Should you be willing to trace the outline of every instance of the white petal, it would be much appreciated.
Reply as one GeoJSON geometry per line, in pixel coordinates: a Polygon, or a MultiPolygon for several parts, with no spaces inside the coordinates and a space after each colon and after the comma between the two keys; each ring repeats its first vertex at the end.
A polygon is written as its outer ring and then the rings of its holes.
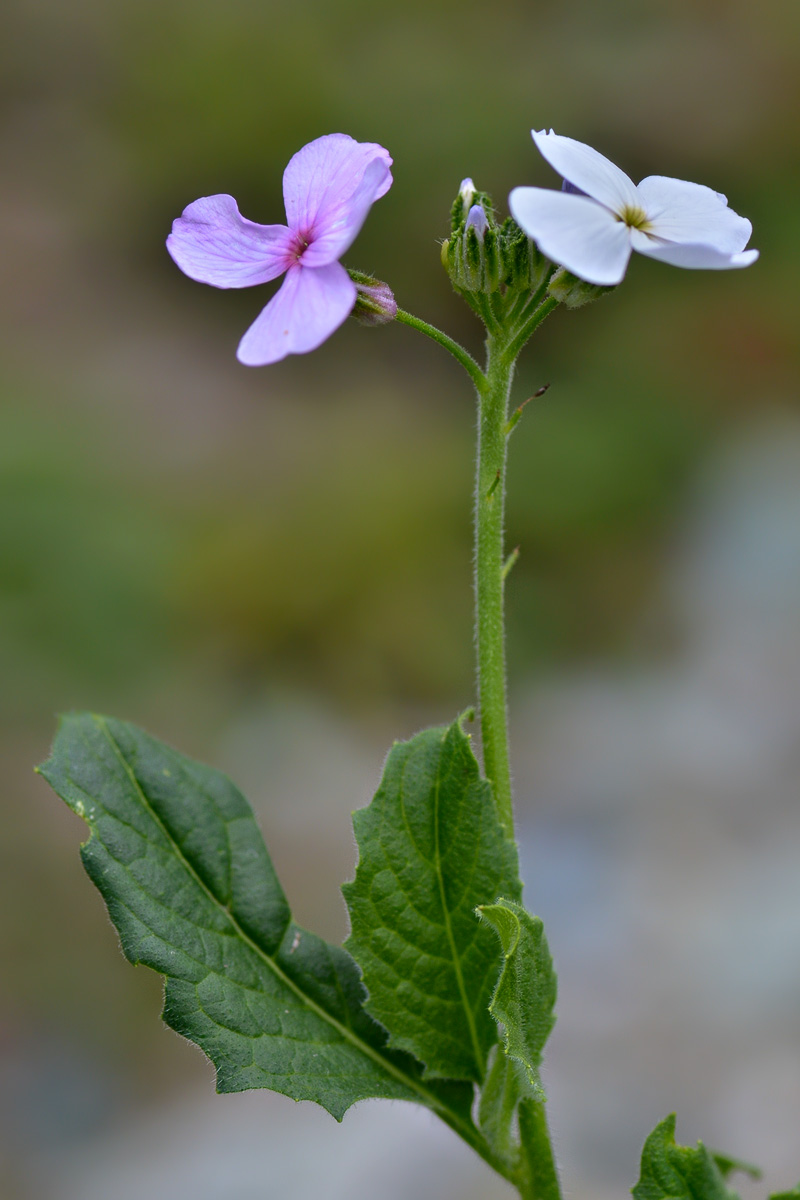
{"type": "Polygon", "coordinates": [[[617,214],[621,214],[626,207],[636,207],[639,203],[636,187],[633,182],[623,171],[597,151],[587,145],[573,139],[543,130],[531,131],[535,144],[543,156],[563,178],[617,214]]]}
{"type": "Polygon", "coordinates": [[[546,256],[588,282],[600,285],[618,284],[624,276],[631,250],[629,229],[604,207],[588,197],[537,188],[517,187],[509,195],[509,207],[517,223],[537,244],[546,256]]]}
{"type": "Polygon", "coordinates": [[[724,253],[733,254],[743,251],[752,233],[752,224],[728,207],[726,197],[705,186],[669,177],[652,176],[642,180],[638,188],[640,199],[649,221],[653,235],[669,242],[701,244],[711,246],[724,253]]]}
{"type": "Polygon", "coordinates": [[[719,270],[745,267],[750,265],[758,259],[760,251],[752,249],[737,253],[727,253],[709,245],[685,243],[662,243],[655,241],[640,231],[634,230],[632,234],[633,249],[647,256],[682,268],[719,270]]]}

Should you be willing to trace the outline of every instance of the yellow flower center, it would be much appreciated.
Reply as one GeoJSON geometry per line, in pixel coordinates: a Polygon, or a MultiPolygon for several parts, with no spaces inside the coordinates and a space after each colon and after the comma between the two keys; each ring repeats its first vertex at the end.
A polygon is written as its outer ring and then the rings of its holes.
{"type": "Polygon", "coordinates": [[[624,223],[630,228],[636,229],[646,232],[650,231],[651,225],[644,210],[636,206],[629,205],[624,208],[618,219],[624,223]]]}

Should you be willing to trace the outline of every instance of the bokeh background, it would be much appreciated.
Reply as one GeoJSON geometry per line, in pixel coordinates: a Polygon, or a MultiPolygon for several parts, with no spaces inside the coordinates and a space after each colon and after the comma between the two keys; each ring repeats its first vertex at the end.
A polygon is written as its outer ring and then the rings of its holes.
{"type": "Polygon", "coordinates": [[[405,1105],[359,1105],[338,1128],[322,1111],[261,1093],[215,1098],[209,1064],[159,1023],[160,981],[126,963],[76,853],[84,828],[31,772],[48,751],[56,710],[85,706],[126,717],[233,775],[252,799],[298,918],[333,939],[347,930],[338,885],[354,868],[349,812],[369,800],[389,743],[472,702],[470,499],[474,416],[469,384],[442,352],[405,328],[347,325],[316,354],[254,372],[235,363],[235,345],[269,291],[219,292],[184,279],[163,250],[171,220],[196,196],[230,191],[253,220],[280,221],[282,166],[301,144],[334,129],[387,145],[395,159],[395,186],[372,212],[347,262],[390,281],[401,304],[480,349],[480,328],[450,290],[437,249],[461,177],[492,191],[502,212],[511,185],[558,183],[532,147],[528,128],[550,126],[597,146],[636,178],[656,172],[710,183],[753,221],[762,261],[747,272],[690,274],[638,258],[611,298],[550,320],[522,360],[516,395],[553,385],[513,437],[507,536],[523,550],[508,587],[513,746],[528,906],[545,916],[561,977],[560,1017],[547,1060],[550,1115],[569,1195],[620,1196],[636,1180],[642,1139],[674,1107],[682,1142],[698,1138],[766,1166],[768,1187],[790,1187],[800,1174],[800,416],[798,390],[800,7],[788,0],[673,0],[668,7],[624,0],[505,3],[339,0],[5,0],[0,13],[0,700],[4,783],[0,805],[0,1192],[5,1200],[254,1200],[262,1198],[490,1198],[509,1194],[443,1126],[405,1105]]]}

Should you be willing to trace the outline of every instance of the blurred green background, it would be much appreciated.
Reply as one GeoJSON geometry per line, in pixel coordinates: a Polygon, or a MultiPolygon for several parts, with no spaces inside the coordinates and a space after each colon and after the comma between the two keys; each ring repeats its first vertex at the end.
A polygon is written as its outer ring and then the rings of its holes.
{"type": "MultiPolygon", "coordinates": [[[[598,147],[636,179],[655,172],[709,183],[752,220],[762,260],[748,272],[691,274],[638,258],[611,298],[550,320],[521,360],[517,397],[553,385],[512,439],[508,541],[523,548],[508,590],[511,695],[603,660],[626,670],[671,657],[680,633],[663,597],[668,558],[706,464],[729,439],[797,415],[800,151],[800,8],[789,0],[674,0],[668,7],[622,0],[507,3],[232,0],[5,0],[0,16],[0,352],[0,704],[5,782],[0,807],[0,1097],[0,1163],[9,1200],[71,1197],[59,1164],[129,1116],[212,1086],[207,1068],[157,1021],[159,982],[124,963],[76,855],[82,828],[30,771],[46,755],[56,710],[85,706],[127,717],[255,788],[263,826],[299,917],[335,938],[346,928],[336,889],[354,863],[347,814],[370,795],[385,746],[429,720],[446,720],[473,701],[470,510],[474,417],[469,384],[441,351],[401,326],[367,330],[350,321],[317,353],[254,372],[236,364],[235,346],[269,291],[219,292],[183,278],[163,249],[171,221],[196,196],[229,191],[252,220],[282,221],[281,172],[294,150],[334,130],[385,145],[394,157],[395,186],[373,210],[346,262],[390,281],[402,306],[446,328],[478,354],[481,330],[451,291],[438,259],[452,197],[465,174],[493,193],[500,212],[514,184],[558,185],[531,145],[529,127],[551,127],[598,147]],[[336,806],[301,783],[293,797],[286,745],[307,756],[312,733],[342,751],[336,806]]],[[[274,1195],[229,1187],[208,1197],[274,1195]]],[[[616,1158],[603,1176],[616,1187],[616,1158]]]]}

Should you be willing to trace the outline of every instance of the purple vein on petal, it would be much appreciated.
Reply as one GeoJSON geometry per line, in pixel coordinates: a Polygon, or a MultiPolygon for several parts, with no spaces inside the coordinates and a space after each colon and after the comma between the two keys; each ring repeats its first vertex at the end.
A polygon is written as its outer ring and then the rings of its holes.
{"type": "Polygon", "coordinates": [[[310,268],[296,264],[290,268],[280,289],[246,332],[240,343],[237,353],[238,360],[247,366],[261,366],[279,361],[289,354],[305,353],[317,348],[342,324],[352,310],[356,299],[356,288],[345,268],[337,262],[318,268],[310,268]]]}
{"type": "Polygon", "coordinates": [[[332,263],[349,248],[360,229],[373,202],[385,194],[392,182],[390,155],[377,144],[355,142],[349,135],[333,134],[317,139],[304,147],[293,156],[284,173],[284,196],[289,226],[309,245],[303,256],[304,265],[318,267],[332,263]]]}
{"type": "Polygon", "coordinates": [[[192,279],[221,288],[238,288],[268,282],[284,272],[291,261],[296,242],[295,235],[284,225],[261,225],[242,217],[233,196],[223,194],[202,198],[189,205],[175,222],[167,241],[167,249],[179,268],[192,279]]]}

